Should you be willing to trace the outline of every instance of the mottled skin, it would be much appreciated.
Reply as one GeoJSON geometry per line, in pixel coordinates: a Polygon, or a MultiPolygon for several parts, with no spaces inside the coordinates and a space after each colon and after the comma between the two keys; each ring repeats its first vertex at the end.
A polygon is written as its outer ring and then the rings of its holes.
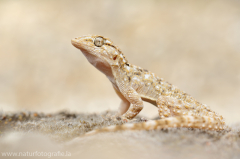
{"type": "Polygon", "coordinates": [[[222,116],[209,109],[208,106],[199,102],[191,96],[169,83],[158,77],[153,73],[140,67],[130,64],[118,47],[109,39],[98,35],[90,35],[88,36],[81,36],[71,40],[72,44],[77,48],[81,50],[90,63],[107,76],[112,84],[115,91],[122,100],[119,109],[119,113],[123,118],[132,119],[143,109],[143,101],[149,102],[158,107],[158,111],[161,119],[154,121],[149,121],[145,123],[130,124],[124,124],[120,126],[116,126],[102,129],[97,131],[113,131],[121,129],[154,129],[168,127],[186,127],[219,130],[226,129],[225,123],[222,116]]]}

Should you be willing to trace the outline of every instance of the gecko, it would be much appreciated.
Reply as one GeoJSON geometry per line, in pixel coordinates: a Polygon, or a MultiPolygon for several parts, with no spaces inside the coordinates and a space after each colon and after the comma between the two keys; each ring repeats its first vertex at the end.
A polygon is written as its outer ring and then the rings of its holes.
{"type": "Polygon", "coordinates": [[[99,132],[103,132],[123,130],[148,130],[165,128],[176,127],[181,127],[205,129],[219,131],[229,129],[222,116],[212,110],[205,104],[200,103],[193,97],[161,78],[160,78],[154,73],[135,65],[129,63],[127,59],[120,49],[108,38],[98,35],[90,35],[84,36],[77,37],[71,40],[72,45],[79,49],[91,64],[104,74],[105,74],[111,83],[117,95],[120,97],[121,101],[118,111],[118,113],[123,119],[130,120],[140,113],[144,106],[143,101],[151,103],[158,108],[160,119],[156,120],[150,120],[146,122],[138,123],[128,123],[106,127],[89,132],[86,134],[94,134],[99,132]]]}

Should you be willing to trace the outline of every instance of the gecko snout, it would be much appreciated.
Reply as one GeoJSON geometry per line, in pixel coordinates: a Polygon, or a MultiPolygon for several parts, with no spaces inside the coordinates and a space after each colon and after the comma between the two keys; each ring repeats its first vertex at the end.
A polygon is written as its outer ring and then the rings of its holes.
{"type": "Polygon", "coordinates": [[[76,47],[77,49],[78,47],[78,38],[75,38],[71,40],[72,45],[76,47]]]}

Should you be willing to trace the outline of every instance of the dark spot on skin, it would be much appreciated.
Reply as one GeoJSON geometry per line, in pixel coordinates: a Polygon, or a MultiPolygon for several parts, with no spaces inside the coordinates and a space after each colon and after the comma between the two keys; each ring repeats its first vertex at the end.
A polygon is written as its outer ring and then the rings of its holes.
{"type": "Polygon", "coordinates": [[[116,49],[117,50],[119,49],[115,48],[117,47],[108,43],[106,43],[104,44],[112,47],[116,49]]]}
{"type": "Polygon", "coordinates": [[[112,47],[114,46],[108,43],[105,43],[105,45],[112,46],[112,47]]]}
{"type": "Polygon", "coordinates": [[[127,66],[130,66],[128,65],[130,64],[126,63],[127,66]]]}
{"type": "Polygon", "coordinates": [[[113,60],[116,60],[117,56],[117,54],[114,58],[113,56],[113,60]]]}
{"type": "Polygon", "coordinates": [[[144,72],[148,72],[148,70],[147,69],[143,69],[144,72]]]}
{"type": "Polygon", "coordinates": [[[139,72],[134,72],[134,75],[141,75],[141,73],[139,72]]]}

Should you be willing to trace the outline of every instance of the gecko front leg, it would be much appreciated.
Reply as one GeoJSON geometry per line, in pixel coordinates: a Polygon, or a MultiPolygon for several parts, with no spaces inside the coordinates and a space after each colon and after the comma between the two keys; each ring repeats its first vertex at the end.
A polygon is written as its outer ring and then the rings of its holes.
{"type": "Polygon", "coordinates": [[[120,97],[121,101],[120,105],[118,109],[118,115],[124,115],[122,114],[126,113],[130,106],[130,102],[124,97],[118,89],[117,90],[113,84],[113,87],[117,95],[120,97]]]}
{"type": "MultiPolygon", "coordinates": [[[[130,85],[130,84],[120,80],[117,80],[118,86],[122,96],[129,102],[130,106],[130,107],[124,115],[123,113],[123,117],[128,119],[132,119],[133,118],[137,115],[139,114],[139,113],[143,108],[143,102],[140,96],[130,85]]],[[[121,103],[120,108],[126,108],[126,106],[128,103],[123,101],[123,106],[121,103]]]]}

